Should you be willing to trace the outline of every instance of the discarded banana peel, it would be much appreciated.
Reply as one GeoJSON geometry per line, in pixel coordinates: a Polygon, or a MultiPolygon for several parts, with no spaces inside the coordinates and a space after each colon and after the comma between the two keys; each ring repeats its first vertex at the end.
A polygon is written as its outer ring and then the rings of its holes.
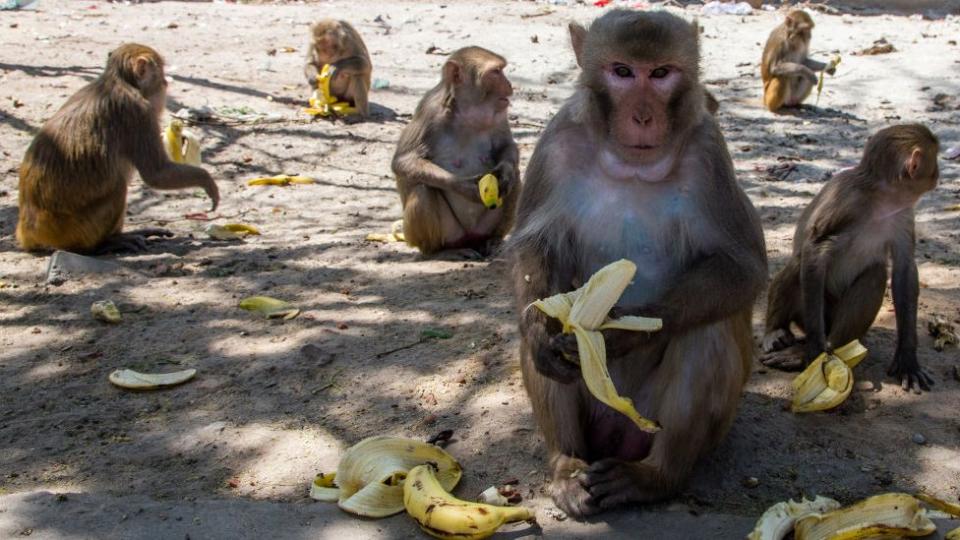
{"type": "Polygon", "coordinates": [[[841,61],[841,57],[838,55],[831,59],[830,61],[824,69],[825,70],[821,70],[817,86],[817,96],[815,104],[819,103],[820,94],[821,94],[824,82],[824,73],[829,70],[836,67],[841,61]]]}
{"type": "Polygon", "coordinates": [[[777,503],[767,509],[758,521],[752,532],[747,536],[747,540],[782,540],[787,534],[793,530],[796,521],[812,514],[821,514],[841,508],[840,503],[830,498],[817,496],[812,500],[802,499],[798,502],[790,500],[777,503]]]}
{"type": "Polygon", "coordinates": [[[201,166],[201,151],[197,137],[191,132],[184,129],[182,121],[174,118],[162,134],[163,144],[166,151],[171,160],[177,163],[182,163],[197,166],[201,166]]]}
{"type": "Polygon", "coordinates": [[[462,473],[459,463],[449,454],[437,446],[416,440],[383,436],[375,436],[363,440],[347,450],[341,459],[334,477],[338,488],[332,487],[332,477],[330,485],[318,485],[316,478],[311,488],[311,496],[319,500],[336,501],[343,510],[366,517],[385,517],[404,510],[404,492],[403,483],[412,468],[429,462],[438,468],[437,481],[444,490],[451,490],[458,482],[462,473]]]}
{"type": "Polygon", "coordinates": [[[947,533],[946,534],[944,538],[946,540],[960,540],[960,527],[957,528],[947,533]]]}
{"type": "Polygon", "coordinates": [[[892,537],[911,536],[926,536],[936,531],[936,526],[929,518],[926,511],[914,497],[900,493],[888,493],[868,498],[853,505],[823,514],[813,514],[797,520],[794,529],[796,540],[852,540],[862,538],[872,538],[884,535],[892,537]]]}
{"type": "Polygon", "coordinates": [[[246,185],[251,186],[270,185],[279,186],[287,186],[291,184],[311,184],[316,183],[314,179],[309,177],[303,176],[279,174],[271,177],[260,177],[249,180],[246,185]]]}
{"type": "Polygon", "coordinates": [[[319,473],[315,478],[311,485],[309,496],[313,499],[323,502],[338,502],[339,498],[340,492],[335,483],[336,473],[332,472],[329,473],[319,473]]]}
{"type": "Polygon", "coordinates": [[[191,379],[196,375],[197,369],[190,369],[169,373],[159,374],[143,373],[128,369],[116,370],[109,374],[108,380],[113,384],[124,389],[145,390],[178,385],[191,379]]]}
{"type": "Polygon", "coordinates": [[[410,471],[403,484],[403,504],[407,511],[427,534],[440,539],[480,539],[489,537],[504,523],[528,520],[534,517],[532,512],[524,507],[498,506],[461,500],[455,497],[438,481],[433,463],[415,466],[410,471]]]}
{"type": "Polygon", "coordinates": [[[382,242],[384,243],[401,242],[405,242],[405,236],[403,232],[403,219],[394,222],[391,227],[391,232],[386,234],[378,233],[370,233],[364,238],[368,241],[382,242]]]}
{"type": "Polygon", "coordinates": [[[115,304],[109,300],[105,300],[92,303],[90,308],[92,316],[99,321],[115,324],[121,322],[122,318],[121,314],[115,304]]]}
{"type": "Polygon", "coordinates": [[[259,230],[252,226],[238,223],[231,223],[222,225],[210,224],[204,230],[210,237],[216,240],[238,240],[250,235],[260,235],[259,230]]]}
{"type": "Polygon", "coordinates": [[[630,316],[614,320],[609,319],[608,314],[631,281],[636,271],[636,265],[628,260],[622,259],[604,267],[595,273],[584,286],[576,290],[535,301],[531,305],[563,323],[563,332],[576,334],[582,375],[590,393],[600,401],[630,418],[642,431],[654,433],[661,429],[657,423],[641,416],[635,408],[631,399],[618,394],[607,369],[605,341],[600,330],[611,329],[652,332],[662,329],[661,319],[630,316]]]}
{"type": "Polygon", "coordinates": [[[259,312],[268,318],[280,318],[287,320],[294,318],[299,314],[300,310],[287,302],[265,296],[251,296],[240,301],[239,307],[246,310],[259,312]]]}
{"type": "Polygon", "coordinates": [[[954,517],[960,517],[960,504],[948,502],[934,497],[926,493],[920,492],[915,495],[915,498],[925,503],[932,508],[948,514],[954,517]]]}
{"type": "Polygon", "coordinates": [[[337,97],[330,94],[330,84],[332,76],[330,72],[331,67],[329,64],[325,64],[316,78],[317,84],[317,89],[309,100],[310,107],[303,110],[309,115],[326,117],[333,114],[343,116],[357,113],[357,109],[353,107],[347,101],[340,101],[337,97]]]}
{"type": "Polygon", "coordinates": [[[486,174],[478,181],[478,188],[483,205],[488,209],[495,209],[503,204],[503,200],[499,193],[499,182],[496,176],[492,174],[486,174]]]}
{"type": "Polygon", "coordinates": [[[791,409],[793,413],[810,412],[825,410],[838,406],[849,396],[854,383],[852,369],[867,355],[867,350],[857,339],[839,348],[835,349],[832,354],[822,353],[801,373],[791,382],[794,393],[791,409]]]}

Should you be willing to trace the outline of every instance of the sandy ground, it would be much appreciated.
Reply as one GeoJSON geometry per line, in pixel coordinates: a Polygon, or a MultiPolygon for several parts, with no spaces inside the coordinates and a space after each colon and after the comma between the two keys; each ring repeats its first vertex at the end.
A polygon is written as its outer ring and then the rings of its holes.
{"type": "MultiPolygon", "coordinates": [[[[388,165],[398,136],[423,92],[436,83],[445,52],[473,43],[505,54],[516,90],[511,120],[525,165],[542,128],[572,89],[577,72],[565,29],[568,20],[590,21],[602,9],[527,1],[433,3],[388,0],[284,5],[162,3],[131,5],[83,1],[41,1],[40,9],[0,13],[0,492],[0,537],[31,533],[41,537],[184,537],[223,537],[200,524],[227,521],[243,536],[259,537],[245,522],[282,514],[305,528],[275,537],[338,536],[322,525],[331,519],[362,537],[419,536],[405,516],[377,522],[358,521],[305,498],[314,473],[334,469],[341,451],[365,437],[382,433],[424,439],[444,429],[455,430],[449,450],[466,469],[456,494],[470,498],[488,486],[516,478],[526,503],[535,508],[546,537],[660,530],[663,538],[740,537],[767,505],[803,493],[820,493],[848,502],[883,491],[923,489],[956,502],[960,492],[960,383],[950,374],[960,363],[955,349],[937,353],[922,328],[918,355],[937,379],[932,393],[904,393],[883,374],[896,340],[890,297],[864,341],[871,354],[856,370],[857,386],[848,401],[836,411],[797,417],[788,411],[790,375],[755,366],[735,424],[725,442],[698,467],[687,489],[668,504],[607,514],[581,528],[560,519],[545,493],[544,446],[532,423],[517,363],[518,339],[505,261],[424,260],[406,245],[366,242],[368,232],[385,232],[401,211],[388,165]],[[178,236],[153,243],[147,253],[106,258],[121,264],[121,272],[68,279],[57,287],[44,282],[48,256],[22,253],[14,245],[18,164],[34,133],[69,95],[99,74],[108,50],[133,39],[153,46],[166,55],[172,78],[168,111],[204,108],[260,113],[260,121],[207,122],[191,128],[203,136],[205,166],[217,177],[223,201],[212,222],[247,222],[264,232],[244,242],[217,242],[202,234],[207,222],[185,217],[209,209],[201,193],[159,193],[133,181],[127,227],[165,226],[178,236]],[[354,21],[371,51],[375,77],[390,83],[372,93],[374,119],[362,124],[311,120],[299,111],[308,94],[301,73],[308,23],[326,15],[354,21]],[[130,394],[108,384],[107,374],[122,366],[148,371],[198,368],[194,382],[166,391],[130,394]],[[291,301],[304,311],[290,322],[266,321],[236,308],[239,298],[261,293],[291,301]],[[317,185],[249,188],[247,178],[282,172],[311,175],[317,185]],[[111,327],[90,318],[89,304],[112,298],[125,314],[123,323],[111,327]],[[85,505],[100,521],[57,511],[43,491],[69,494],[66,504],[85,505]],[[419,342],[424,329],[445,329],[452,338],[419,342]],[[683,534],[649,528],[658,523],[692,523],[683,534]],[[169,529],[152,526],[153,508],[170,519],[169,529]],[[163,514],[163,506],[186,505],[194,512],[163,514]],[[226,507],[244,519],[225,520],[226,507]]],[[[823,60],[840,53],[844,60],[818,103],[792,115],[772,116],[759,106],[758,61],[763,41],[782,15],[763,11],[752,16],[702,16],[703,78],[722,103],[719,118],[742,185],[763,217],[772,273],[783,264],[798,213],[832,172],[855,163],[869,133],[896,122],[921,121],[932,127],[946,148],[960,144],[960,18],[817,14],[812,53],[823,60]],[[897,52],[880,56],[852,56],[882,37],[894,44],[897,52]]],[[[958,162],[941,160],[942,184],[919,202],[917,255],[921,281],[920,325],[936,314],[960,323],[960,267],[958,162]]],[[[754,321],[759,335],[765,299],[758,300],[754,321]]],[[[674,9],[692,18],[697,8],[674,9]]]]}

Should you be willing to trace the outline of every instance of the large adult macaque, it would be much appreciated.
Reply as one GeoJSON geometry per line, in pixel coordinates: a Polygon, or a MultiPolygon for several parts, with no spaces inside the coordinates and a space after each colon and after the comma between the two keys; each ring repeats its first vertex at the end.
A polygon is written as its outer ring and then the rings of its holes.
{"type": "MultiPolygon", "coordinates": [[[[783,107],[797,107],[804,101],[818,81],[817,72],[827,69],[828,65],[814,60],[808,57],[808,51],[814,24],[810,16],[802,10],[792,10],[787,15],[785,21],[771,32],[765,46],[761,62],[761,75],[764,87],[764,104],[771,111],[776,111],[783,107]]],[[[826,71],[832,75],[836,70],[832,66],[826,71]]]]}
{"type": "Polygon", "coordinates": [[[905,389],[929,389],[934,379],[919,365],[916,354],[917,342],[918,273],[914,258],[914,206],[921,195],[935,187],[939,176],[937,160],[938,139],[925,127],[916,123],[885,128],[869,138],[859,166],[834,175],[803,211],[794,236],[792,257],[770,284],[762,363],[784,369],[800,369],[821,353],[862,337],[872,324],[881,306],[886,288],[888,255],[892,262],[892,294],[896,313],[897,348],[887,373],[899,379],[905,389]],[[805,340],[798,340],[789,328],[792,322],[805,332],[805,340]]]}
{"type": "Polygon", "coordinates": [[[518,150],[509,126],[507,114],[512,87],[503,72],[507,61],[502,57],[481,47],[465,47],[451,54],[442,68],[442,80],[422,98],[411,121],[402,132],[392,163],[403,208],[403,229],[407,242],[427,255],[443,249],[467,248],[485,254],[509,232],[514,221],[516,204],[519,194],[518,150]],[[477,183],[487,172],[497,176],[503,204],[494,209],[488,209],[481,201],[477,183]]]}
{"type": "Polygon", "coordinates": [[[369,112],[368,96],[371,83],[372,66],[367,49],[359,33],[347,22],[342,20],[324,19],[311,26],[311,40],[304,72],[308,85],[315,90],[317,83],[316,78],[325,64],[331,65],[330,93],[342,100],[350,102],[363,117],[368,116],[369,112]]]}
{"type": "Polygon", "coordinates": [[[212,209],[216,209],[219,199],[217,185],[204,169],[170,161],[161,142],[159,119],[165,105],[167,84],[161,56],[148,46],[132,44],[123,44],[108,55],[106,69],[100,77],[77,92],[44,125],[27,150],[20,169],[19,192],[19,216],[16,234],[21,247],[27,250],[54,248],[86,252],[145,248],[145,236],[171,236],[165,229],[149,229],[122,234],[128,184],[135,168],[148,186],[158,189],[202,188],[212,200],[212,209]]]}
{"type": "Polygon", "coordinates": [[[625,502],[646,502],[671,496],[684,483],[696,461],[723,437],[733,421],[752,358],[751,316],[753,302],[767,280],[765,247],[758,215],[737,183],[724,139],[707,107],[699,75],[698,26],[666,12],[639,12],[617,9],[594,21],[588,30],[574,23],[569,29],[580,70],[579,87],[543,132],[526,172],[512,243],[516,300],[520,311],[521,365],[525,386],[549,451],[553,499],[566,513],[579,518],[625,502]],[[664,428],[654,436],[640,431],[631,420],[592,398],[578,372],[576,340],[536,309],[525,309],[532,301],[582,286],[596,270],[623,257],[637,263],[637,274],[614,309],[617,317],[624,314],[662,317],[663,331],[652,333],[605,331],[609,371],[619,392],[632,399],[641,415],[657,420],[664,428]]]}

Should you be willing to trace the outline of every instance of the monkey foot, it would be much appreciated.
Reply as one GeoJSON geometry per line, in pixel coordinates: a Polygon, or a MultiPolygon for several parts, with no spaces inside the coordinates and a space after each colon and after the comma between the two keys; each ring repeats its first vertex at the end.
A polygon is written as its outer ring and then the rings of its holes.
{"type": "Polygon", "coordinates": [[[895,360],[890,366],[887,371],[888,375],[900,380],[901,387],[905,391],[912,391],[919,394],[923,391],[930,391],[935,382],[930,372],[918,365],[914,367],[910,368],[905,367],[895,360]]]}
{"type": "Polygon", "coordinates": [[[769,353],[782,350],[796,343],[797,341],[793,333],[786,329],[776,329],[764,335],[761,346],[762,353],[769,353]]]}
{"type": "Polygon", "coordinates": [[[556,505],[568,515],[574,519],[581,520],[600,511],[599,507],[593,504],[591,495],[581,482],[585,471],[590,467],[582,460],[566,456],[560,456],[554,469],[553,477],[550,487],[550,494],[556,505]]]}
{"type": "Polygon", "coordinates": [[[654,494],[644,487],[656,483],[652,477],[653,469],[647,465],[610,458],[597,461],[592,464],[582,476],[580,482],[590,494],[592,504],[596,505],[603,509],[607,509],[633,502],[649,502],[669,495],[667,490],[654,494]]]}
{"type": "Polygon", "coordinates": [[[100,255],[105,254],[123,252],[132,252],[136,253],[146,251],[147,247],[147,238],[154,237],[172,237],[173,233],[167,229],[157,228],[146,228],[131,232],[119,234],[109,237],[94,250],[94,254],[100,255]]]}
{"type": "Polygon", "coordinates": [[[801,371],[806,365],[803,346],[796,344],[788,347],[761,355],[759,359],[764,366],[784,371],[801,371]]]}

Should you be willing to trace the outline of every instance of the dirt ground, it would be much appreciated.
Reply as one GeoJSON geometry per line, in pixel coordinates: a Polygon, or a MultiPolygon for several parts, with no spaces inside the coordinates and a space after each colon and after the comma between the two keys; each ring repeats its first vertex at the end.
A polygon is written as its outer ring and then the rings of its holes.
{"type": "MultiPolygon", "coordinates": [[[[505,54],[515,89],[511,120],[525,166],[541,130],[572,90],[577,72],[565,29],[568,20],[588,21],[603,12],[598,7],[529,1],[419,2],[396,0],[255,5],[167,2],[140,4],[41,0],[37,9],[0,13],[0,474],[0,496],[40,490],[167,501],[260,500],[307,505],[307,487],[315,472],[335,469],[341,451],[368,435],[387,434],[424,439],[446,429],[455,431],[450,451],[466,470],[456,494],[470,498],[490,485],[517,478],[526,503],[535,508],[545,536],[564,525],[545,493],[544,446],[533,425],[517,362],[518,338],[505,260],[422,259],[410,246],[364,241],[367,233],[386,232],[401,212],[389,166],[396,140],[421,95],[437,81],[444,54],[466,44],[480,45],[505,54]],[[108,51],[126,40],[147,43],[165,54],[172,78],[167,111],[211,109],[219,114],[190,128],[202,136],[204,166],[217,178],[223,201],[211,221],[253,223],[264,234],[238,242],[211,241],[203,232],[208,202],[201,193],[152,191],[135,178],[129,195],[128,228],[164,226],[177,233],[174,239],[153,242],[147,252],[106,257],[123,268],[115,273],[71,277],[58,286],[46,283],[48,255],[21,253],[12,238],[17,214],[17,166],[34,133],[68,96],[99,74],[108,51]],[[374,118],[362,124],[311,120],[300,111],[309,92],[300,74],[309,22],[328,15],[353,21],[371,50],[375,78],[389,84],[372,92],[374,118]],[[146,371],[200,370],[194,382],[164,391],[132,394],[108,384],[107,374],[123,366],[146,371]],[[263,293],[295,303],[304,312],[292,321],[265,320],[237,308],[239,298],[263,293]],[[249,187],[246,179],[284,172],[313,176],[317,184],[288,187],[249,187]],[[103,298],[119,303],[125,320],[113,327],[91,319],[89,305],[103,298]],[[420,340],[426,329],[446,329],[451,338],[420,340]]],[[[957,348],[936,352],[924,327],[934,314],[960,324],[959,162],[941,159],[941,185],[919,203],[917,254],[921,282],[919,359],[937,379],[932,393],[906,393],[883,374],[896,342],[890,295],[864,343],[870,350],[850,399],[833,412],[797,416],[788,411],[791,375],[754,367],[736,422],[724,443],[698,467],[687,489],[672,501],[649,509],[755,517],[769,504],[801,494],[826,494],[847,503],[879,492],[923,489],[955,502],[960,495],[960,388],[957,348]]],[[[867,135],[892,123],[920,121],[934,129],[946,149],[960,144],[960,18],[908,16],[891,12],[817,13],[812,50],[815,58],[844,57],[836,76],[827,78],[820,101],[793,114],[771,115],[759,104],[758,63],[763,41],[783,14],[763,11],[747,16],[702,16],[703,79],[721,102],[719,118],[742,185],[763,217],[772,274],[783,265],[798,214],[832,172],[857,162],[867,135]],[[879,56],[854,56],[884,37],[897,51],[879,56]]],[[[0,537],[41,530],[27,515],[6,516],[0,497],[0,537]]],[[[376,536],[418,535],[403,517],[378,523],[376,536]]],[[[760,333],[766,299],[760,298],[754,315],[755,333],[760,333]]],[[[52,538],[89,532],[47,528],[52,538]]],[[[670,9],[693,18],[700,6],[670,9]]]]}

